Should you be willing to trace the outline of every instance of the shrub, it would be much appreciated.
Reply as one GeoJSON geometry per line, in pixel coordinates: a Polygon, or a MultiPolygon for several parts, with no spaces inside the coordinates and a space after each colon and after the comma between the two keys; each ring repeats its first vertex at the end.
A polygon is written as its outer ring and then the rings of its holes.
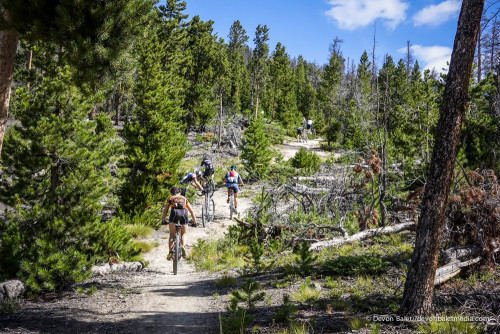
{"type": "Polygon", "coordinates": [[[340,256],[335,259],[325,261],[321,266],[321,272],[325,274],[340,275],[346,275],[381,274],[385,272],[389,263],[379,258],[361,255],[359,256],[340,256]]]}
{"type": "Polygon", "coordinates": [[[284,296],[283,294],[283,306],[275,311],[274,320],[277,322],[287,322],[290,320],[290,316],[297,311],[297,307],[293,304],[291,303],[289,295],[285,294],[284,296]]]}
{"type": "Polygon", "coordinates": [[[273,122],[264,125],[264,130],[267,135],[269,139],[271,144],[282,144],[284,141],[284,129],[279,123],[273,122]]]}
{"type": "Polygon", "coordinates": [[[331,143],[335,143],[339,140],[341,131],[341,123],[335,120],[332,120],[330,125],[325,127],[323,131],[326,139],[327,139],[329,146],[331,143]]]}
{"type": "Polygon", "coordinates": [[[320,297],[321,293],[320,291],[306,283],[302,283],[299,292],[292,293],[291,299],[297,302],[301,302],[310,303],[315,301],[320,297]]]}
{"type": "Polygon", "coordinates": [[[298,168],[304,168],[311,172],[315,173],[319,170],[320,164],[320,160],[319,156],[315,153],[306,151],[302,146],[299,150],[291,160],[292,166],[298,168]]]}
{"type": "Polygon", "coordinates": [[[294,249],[294,253],[296,254],[296,262],[300,275],[306,276],[310,274],[313,268],[314,262],[317,260],[318,256],[313,253],[310,249],[310,244],[306,242],[302,242],[300,246],[294,249]]]}
{"type": "Polygon", "coordinates": [[[223,275],[225,276],[223,276],[215,281],[215,286],[218,288],[223,288],[233,286],[237,285],[236,284],[236,278],[231,276],[223,275]]]}

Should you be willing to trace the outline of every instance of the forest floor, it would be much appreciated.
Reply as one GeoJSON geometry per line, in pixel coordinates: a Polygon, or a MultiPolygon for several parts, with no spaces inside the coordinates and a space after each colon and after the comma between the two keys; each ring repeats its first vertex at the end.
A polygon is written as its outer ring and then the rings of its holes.
{"type": "MultiPolygon", "coordinates": [[[[224,311],[226,303],[217,295],[214,282],[220,275],[196,271],[193,265],[186,261],[181,261],[178,275],[173,275],[172,262],[165,259],[168,252],[168,233],[167,226],[163,226],[143,241],[155,243],[159,245],[143,257],[150,264],[142,272],[112,274],[105,277],[93,278],[79,286],[92,293],[87,294],[70,291],[60,294],[49,294],[35,298],[26,299],[21,302],[22,309],[7,316],[0,316],[0,333],[219,333],[219,313],[224,311]]],[[[214,194],[214,200],[216,204],[215,221],[204,228],[189,228],[186,241],[188,254],[198,239],[219,238],[223,236],[229,225],[234,224],[229,218],[229,209],[226,203],[227,194],[225,188],[219,188],[214,194]]],[[[302,147],[316,151],[324,159],[327,154],[319,149],[319,138],[304,143],[292,142],[280,146],[280,151],[286,161],[290,158],[302,147]]],[[[259,189],[259,184],[254,184],[243,189],[242,194],[248,193],[238,199],[238,210],[243,218],[252,205],[250,194],[259,189]]],[[[201,198],[194,202],[195,214],[201,224],[201,198]]]]}

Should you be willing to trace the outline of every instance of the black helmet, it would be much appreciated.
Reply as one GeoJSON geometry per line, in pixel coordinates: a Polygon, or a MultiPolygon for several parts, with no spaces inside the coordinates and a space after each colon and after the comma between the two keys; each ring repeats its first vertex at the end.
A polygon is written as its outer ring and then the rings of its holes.
{"type": "Polygon", "coordinates": [[[237,167],[234,165],[233,164],[230,168],[230,170],[237,170],[237,167]]]}
{"type": "Polygon", "coordinates": [[[201,179],[203,176],[203,172],[201,171],[196,171],[195,173],[198,178],[201,179]]]}
{"type": "Polygon", "coordinates": [[[208,154],[204,154],[202,160],[203,161],[209,161],[210,160],[210,156],[208,154]]]}
{"type": "Polygon", "coordinates": [[[177,187],[173,187],[170,192],[171,192],[172,195],[180,194],[181,193],[181,189],[180,188],[176,186],[177,187]]]}

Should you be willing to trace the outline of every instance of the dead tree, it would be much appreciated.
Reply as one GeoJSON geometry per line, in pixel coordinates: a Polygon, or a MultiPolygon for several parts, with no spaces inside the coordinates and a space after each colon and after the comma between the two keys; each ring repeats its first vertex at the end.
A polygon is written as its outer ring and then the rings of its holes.
{"type": "Polygon", "coordinates": [[[425,188],[421,214],[418,225],[414,252],[407,276],[400,312],[405,315],[422,315],[431,313],[438,254],[442,230],[445,220],[445,212],[463,119],[465,112],[468,107],[467,99],[468,95],[469,81],[484,4],[485,0],[463,0],[448,75],[445,88],[438,127],[429,175],[425,188]]]}

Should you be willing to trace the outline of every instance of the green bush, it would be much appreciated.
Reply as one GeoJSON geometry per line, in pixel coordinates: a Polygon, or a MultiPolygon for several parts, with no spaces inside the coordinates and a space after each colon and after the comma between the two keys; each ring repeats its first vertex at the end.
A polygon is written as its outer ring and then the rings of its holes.
{"type": "Polygon", "coordinates": [[[279,123],[273,122],[264,125],[264,130],[267,135],[269,139],[271,144],[282,144],[284,141],[285,137],[284,135],[285,131],[279,123]]]}
{"type": "Polygon", "coordinates": [[[375,275],[384,273],[386,270],[389,263],[379,258],[362,255],[358,256],[340,256],[337,258],[332,260],[328,260],[321,264],[321,272],[325,274],[340,275],[358,275],[371,274],[375,275]]]}
{"type": "Polygon", "coordinates": [[[291,160],[292,166],[296,168],[304,168],[311,172],[315,173],[319,170],[320,164],[320,160],[319,156],[315,153],[306,151],[302,146],[299,150],[291,160]]]}
{"type": "Polygon", "coordinates": [[[332,120],[330,125],[325,127],[325,129],[323,130],[325,138],[328,142],[329,145],[333,143],[335,143],[339,141],[342,126],[341,126],[340,122],[336,121],[337,120],[332,120]]]}

